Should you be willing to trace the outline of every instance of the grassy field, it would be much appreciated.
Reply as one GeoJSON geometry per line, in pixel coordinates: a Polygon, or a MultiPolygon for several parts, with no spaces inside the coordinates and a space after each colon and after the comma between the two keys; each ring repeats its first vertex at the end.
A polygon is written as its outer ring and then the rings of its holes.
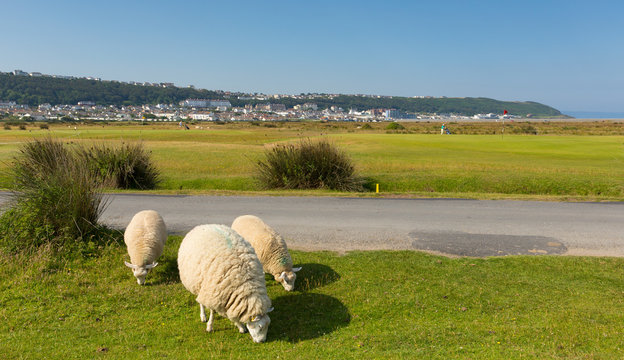
{"type": "MultiPolygon", "coordinates": [[[[509,358],[566,359],[624,359],[624,259],[544,256],[451,259],[418,252],[353,252],[342,255],[326,252],[291,252],[296,265],[304,268],[298,275],[296,292],[288,292],[267,276],[267,289],[275,307],[266,344],[255,344],[227,320],[217,316],[214,333],[206,333],[194,297],[179,282],[176,257],[181,237],[170,237],[165,252],[145,285],[140,287],[122,261],[129,259],[124,246],[114,242],[86,255],[53,256],[43,249],[28,255],[0,255],[0,359],[169,358],[310,358],[337,359],[350,358],[505,359],[509,358]]],[[[48,134],[70,143],[101,141],[143,141],[164,174],[160,192],[211,192],[215,193],[343,195],[327,191],[262,191],[253,180],[254,165],[269,145],[306,138],[328,138],[351,155],[361,175],[381,186],[382,196],[441,196],[613,200],[624,200],[624,136],[620,122],[567,124],[517,124],[515,135],[500,136],[494,124],[450,124],[456,136],[439,136],[436,124],[408,124],[406,130],[386,132],[383,124],[373,124],[373,130],[360,129],[358,124],[311,123],[198,125],[189,132],[165,125],[133,126],[53,126],[50,131],[34,128],[0,131],[0,156],[4,169],[23,141],[48,134]]],[[[0,185],[10,185],[5,173],[0,185]]],[[[374,196],[365,192],[355,196],[374,196]]]]}
{"type": "MultiPolygon", "coordinates": [[[[52,126],[49,131],[31,127],[29,131],[0,130],[0,159],[4,167],[17,148],[17,143],[48,134],[70,142],[91,141],[143,141],[152,152],[157,166],[162,170],[163,180],[158,191],[181,192],[264,193],[254,179],[254,163],[263,157],[265,149],[273,144],[307,138],[327,138],[351,155],[361,176],[367,178],[370,190],[378,182],[382,196],[415,196],[438,197],[569,199],[590,200],[624,200],[624,125],[616,122],[592,122],[588,123],[537,123],[507,124],[505,137],[500,135],[500,123],[468,123],[448,124],[456,135],[440,137],[438,123],[408,123],[403,131],[386,131],[383,124],[376,124],[369,130],[358,128],[361,124],[349,123],[207,124],[194,126],[188,132],[169,125],[81,125],[75,130],[66,126],[52,126]],[[539,135],[525,135],[529,127],[539,135]]],[[[8,187],[8,177],[2,176],[0,186],[8,187]]],[[[304,193],[331,195],[330,191],[313,191],[304,193]]]]}
{"type": "Polygon", "coordinates": [[[123,246],[110,245],[93,258],[72,260],[52,259],[45,255],[28,258],[1,256],[0,261],[0,354],[1,359],[170,358],[247,358],[340,359],[347,358],[516,359],[520,358],[555,359],[620,359],[624,357],[624,259],[534,256],[478,259],[469,258],[452,259],[415,252],[353,252],[343,256],[327,252],[292,252],[295,264],[304,266],[298,277],[296,291],[289,293],[267,276],[267,287],[275,309],[266,344],[254,344],[248,334],[240,334],[228,320],[217,316],[214,333],[206,333],[194,297],[181,285],[177,271],[176,256],[181,237],[171,237],[159,265],[148,277],[147,285],[140,287],[123,263],[128,257],[123,246]]]}

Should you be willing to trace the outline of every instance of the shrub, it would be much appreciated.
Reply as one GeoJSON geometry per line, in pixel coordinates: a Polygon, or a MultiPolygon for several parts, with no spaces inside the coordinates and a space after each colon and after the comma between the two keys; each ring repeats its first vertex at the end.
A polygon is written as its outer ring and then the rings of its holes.
{"type": "Polygon", "coordinates": [[[39,128],[42,129],[49,129],[49,128],[48,124],[42,123],[43,124],[39,124],[39,128]]]}
{"type": "Polygon", "coordinates": [[[88,148],[81,148],[79,151],[87,161],[92,172],[103,179],[107,180],[107,185],[113,187],[124,189],[154,189],[160,181],[160,173],[151,160],[150,154],[144,147],[142,143],[128,144],[130,143],[123,143],[117,146],[95,145],[88,148]]]}
{"type": "Polygon", "coordinates": [[[37,248],[43,245],[48,245],[57,250],[65,248],[73,249],[77,245],[95,242],[99,229],[97,224],[105,204],[101,192],[101,183],[89,170],[85,160],[63,146],[62,142],[49,138],[34,140],[23,145],[13,160],[9,172],[13,179],[13,196],[6,211],[0,217],[0,246],[11,252],[37,248]]]}
{"type": "Polygon", "coordinates": [[[11,126],[10,125],[5,123],[4,126],[4,130],[11,130],[11,126]]]}
{"type": "Polygon", "coordinates": [[[19,129],[22,130],[26,130],[26,125],[22,124],[20,126],[19,124],[19,129]]]}
{"type": "Polygon", "coordinates": [[[278,145],[266,151],[266,160],[257,162],[257,178],[265,188],[298,189],[307,189],[324,188],[345,191],[363,191],[363,180],[355,175],[354,167],[350,158],[344,153],[326,141],[312,142],[308,140],[303,140],[296,144],[278,145]]]}
{"type": "Polygon", "coordinates": [[[535,127],[529,124],[523,124],[518,127],[513,127],[512,129],[512,133],[517,134],[522,134],[537,135],[538,131],[535,127]]]}
{"type": "Polygon", "coordinates": [[[399,123],[395,122],[390,122],[386,127],[387,130],[404,130],[405,128],[404,126],[399,123]]]}
{"type": "Polygon", "coordinates": [[[368,130],[372,129],[372,126],[370,124],[366,123],[363,125],[362,125],[361,129],[364,130],[368,130]]]}

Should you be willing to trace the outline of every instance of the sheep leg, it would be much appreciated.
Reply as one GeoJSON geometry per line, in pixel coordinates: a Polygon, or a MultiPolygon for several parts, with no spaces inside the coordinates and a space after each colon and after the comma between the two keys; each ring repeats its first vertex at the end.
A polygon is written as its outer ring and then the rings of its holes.
{"type": "Polygon", "coordinates": [[[204,305],[200,304],[200,318],[201,322],[205,322],[207,321],[205,311],[204,305]]]}
{"type": "Polygon", "coordinates": [[[211,308],[210,311],[209,319],[208,319],[206,331],[208,332],[212,332],[213,328],[214,311],[211,308]]]}
{"type": "Polygon", "coordinates": [[[246,333],[247,331],[247,330],[246,326],[242,323],[237,321],[238,322],[234,322],[235,324],[238,328],[240,333],[246,333]]]}

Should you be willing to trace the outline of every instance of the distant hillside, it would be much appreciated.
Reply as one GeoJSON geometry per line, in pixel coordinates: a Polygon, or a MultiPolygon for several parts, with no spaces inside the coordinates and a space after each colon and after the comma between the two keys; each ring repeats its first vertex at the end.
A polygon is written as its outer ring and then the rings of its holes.
{"type": "Polygon", "coordinates": [[[161,87],[134,85],[113,81],[101,81],[82,79],[66,79],[47,77],[16,76],[9,74],[0,74],[0,100],[9,101],[14,101],[19,104],[25,104],[33,106],[46,103],[54,105],[65,104],[76,104],[80,101],[93,101],[99,105],[135,105],[164,103],[165,104],[177,103],[187,98],[218,98],[217,93],[213,91],[192,89],[194,88],[161,87]]]}
{"type": "MultiPolygon", "coordinates": [[[[82,79],[66,79],[47,77],[16,76],[11,74],[0,74],[0,100],[9,101],[34,106],[45,103],[55,104],[75,104],[81,101],[92,101],[99,105],[111,105],[176,104],[181,101],[190,98],[224,99],[224,92],[192,88],[164,87],[134,85],[113,81],[101,81],[82,79]]],[[[336,106],[346,109],[365,110],[375,108],[393,108],[408,112],[429,113],[453,113],[467,115],[482,113],[501,113],[505,108],[512,115],[528,115],[554,117],[563,115],[557,109],[535,102],[517,102],[501,101],[485,98],[441,98],[373,97],[349,95],[342,95],[335,97],[321,97],[310,99],[280,98],[269,102],[284,104],[288,107],[309,102],[316,103],[320,109],[336,106]]],[[[228,99],[235,106],[243,106],[247,104],[265,103],[270,101],[242,100],[233,97],[228,99]]]]}
{"type": "MultiPolygon", "coordinates": [[[[447,113],[461,114],[471,116],[477,114],[485,114],[489,113],[502,114],[503,110],[507,110],[512,115],[525,116],[529,114],[545,117],[565,117],[557,109],[535,102],[520,102],[502,101],[486,98],[430,98],[384,97],[380,98],[349,95],[341,95],[332,99],[326,98],[319,98],[312,100],[303,100],[288,98],[273,101],[285,104],[288,107],[307,102],[316,103],[320,110],[332,106],[339,106],[346,110],[350,109],[363,110],[378,108],[392,108],[407,112],[424,113],[436,113],[440,114],[447,113]]],[[[240,106],[241,102],[229,99],[234,106],[240,106]]],[[[247,101],[247,103],[259,103],[259,101],[247,101]]]]}

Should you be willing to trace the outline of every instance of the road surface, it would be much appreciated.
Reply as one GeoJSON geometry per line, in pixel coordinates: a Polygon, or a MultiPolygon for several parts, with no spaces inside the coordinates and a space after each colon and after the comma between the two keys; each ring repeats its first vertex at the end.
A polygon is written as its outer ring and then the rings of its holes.
{"type": "Polygon", "coordinates": [[[144,209],[153,209],[161,213],[171,233],[182,235],[198,224],[219,223],[230,225],[237,216],[247,214],[258,215],[284,236],[290,248],[304,250],[329,250],[341,252],[353,250],[401,249],[422,250],[450,255],[479,257],[524,254],[564,254],[569,255],[624,256],[624,203],[581,203],[514,201],[492,201],[449,199],[387,199],[353,198],[278,197],[146,195],[142,194],[110,194],[110,202],[102,218],[103,223],[123,230],[135,213],[144,209]]]}

